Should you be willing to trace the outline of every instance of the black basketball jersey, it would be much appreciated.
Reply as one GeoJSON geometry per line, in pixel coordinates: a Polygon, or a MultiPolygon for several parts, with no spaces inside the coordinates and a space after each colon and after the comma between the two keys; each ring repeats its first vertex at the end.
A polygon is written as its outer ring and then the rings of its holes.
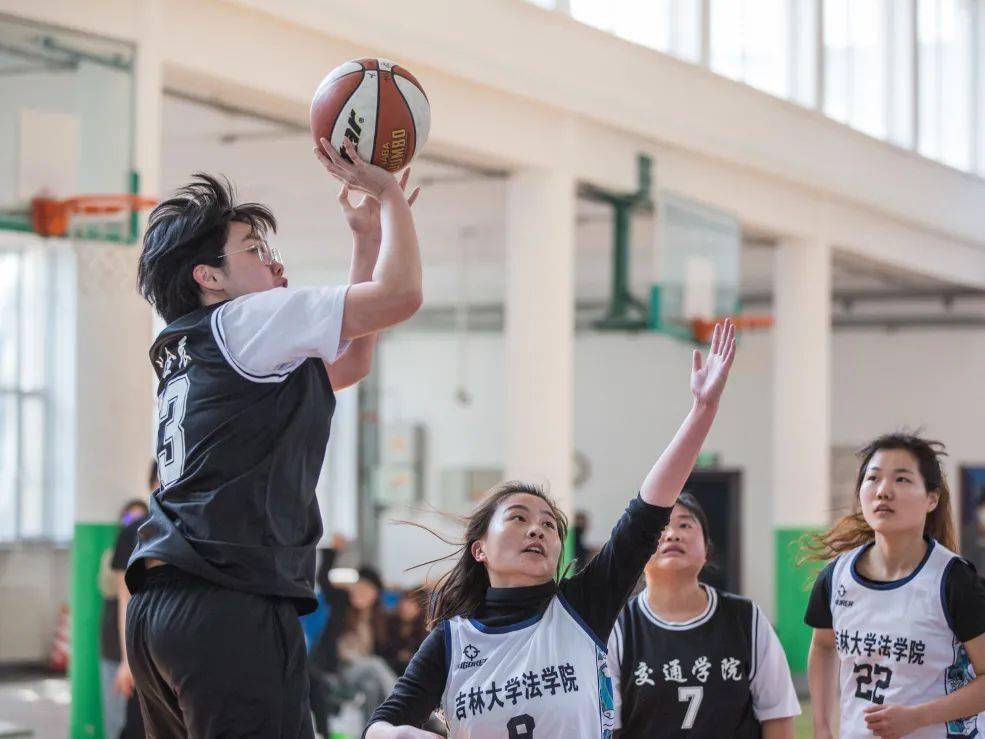
{"type": "Polygon", "coordinates": [[[614,641],[620,657],[619,688],[621,695],[621,730],[615,736],[627,739],[651,739],[689,737],[743,739],[760,739],[761,727],[755,716],[750,684],[756,668],[753,619],[759,614],[751,601],[708,587],[709,607],[703,615],[686,624],[669,624],[658,621],[645,602],[645,591],[631,599],[621,613],[610,644],[614,641]]]}
{"type": "Polygon", "coordinates": [[[335,399],[324,363],[318,358],[300,359],[265,375],[251,375],[228,356],[218,311],[223,303],[196,310],[166,326],[149,352],[158,378],[159,419],[157,449],[161,487],[151,495],[149,520],[139,529],[139,540],[127,570],[127,585],[134,591],[145,573],[143,559],[155,558],[226,587],[294,599],[303,614],[314,609],[315,548],[323,533],[315,489],[327,446],[335,399]]]}

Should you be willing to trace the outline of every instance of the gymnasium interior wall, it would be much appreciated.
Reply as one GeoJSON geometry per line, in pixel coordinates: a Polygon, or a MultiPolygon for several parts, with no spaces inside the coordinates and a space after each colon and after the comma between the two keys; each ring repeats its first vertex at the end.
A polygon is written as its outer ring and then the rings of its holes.
{"type": "MultiPolygon", "coordinates": [[[[903,427],[918,428],[948,445],[947,470],[956,495],[959,465],[985,463],[985,448],[980,443],[985,401],[980,389],[985,350],[979,330],[836,331],[833,336],[832,446],[858,447],[877,434],[903,427]]],[[[575,448],[587,457],[592,472],[583,486],[575,490],[575,506],[591,512],[590,542],[600,543],[687,411],[690,346],[660,335],[578,333],[575,344],[575,448]]],[[[503,466],[504,435],[501,334],[468,334],[467,387],[474,402],[465,408],[455,402],[461,342],[457,336],[399,331],[381,343],[383,423],[421,423],[426,429],[425,502],[440,506],[442,470],[467,467],[494,468],[503,466]]],[[[771,489],[771,338],[767,332],[743,337],[730,385],[706,448],[720,453],[722,466],[743,471],[743,590],[771,615],[775,613],[772,497],[798,493],[771,489]]],[[[386,579],[409,584],[420,581],[421,571],[404,573],[406,566],[446,553],[449,549],[416,528],[388,525],[380,560],[386,579]]],[[[405,517],[406,508],[384,512],[383,520],[405,517]]],[[[441,519],[429,514],[419,519],[440,526],[441,519]]]]}

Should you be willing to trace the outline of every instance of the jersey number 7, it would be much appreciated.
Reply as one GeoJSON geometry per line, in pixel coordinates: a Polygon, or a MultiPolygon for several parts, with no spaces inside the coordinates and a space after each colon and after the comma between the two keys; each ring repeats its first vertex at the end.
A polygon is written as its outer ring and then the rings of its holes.
{"type": "Polygon", "coordinates": [[[678,687],[678,696],[679,702],[688,702],[687,711],[683,722],[681,728],[686,730],[692,729],[696,720],[699,709],[703,699],[703,687],[678,687]]]}

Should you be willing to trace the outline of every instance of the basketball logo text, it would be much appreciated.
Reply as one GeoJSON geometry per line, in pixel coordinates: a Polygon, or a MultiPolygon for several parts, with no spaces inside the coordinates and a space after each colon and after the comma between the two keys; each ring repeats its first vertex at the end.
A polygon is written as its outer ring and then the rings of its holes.
{"type": "MultiPolygon", "coordinates": [[[[357,118],[355,109],[351,109],[347,122],[347,127],[344,136],[352,142],[354,147],[358,149],[362,128],[357,118]]],[[[352,161],[343,149],[340,152],[344,160],[352,164],[352,161]]]]}
{"type": "Polygon", "coordinates": [[[391,140],[383,144],[381,157],[384,168],[392,172],[396,171],[402,168],[405,160],[407,145],[407,134],[406,129],[395,129],[391,135],[391,140]]]}

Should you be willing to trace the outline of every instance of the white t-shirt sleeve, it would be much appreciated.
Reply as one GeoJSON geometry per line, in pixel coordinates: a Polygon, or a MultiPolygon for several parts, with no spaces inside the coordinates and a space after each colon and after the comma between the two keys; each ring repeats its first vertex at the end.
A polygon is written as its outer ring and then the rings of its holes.
{"type": "Polygon", "coordinates": [[[236,298],[217,309],[212,316],[212,328],[215,339],[224,357],[239,374],[255,382],[280,382],[309,357],[318,357],[329,363],[336,361],[348,344],[341,341],[341,329],[348,285],[328,287],[277,288],[236,298]]]}
{"type": "Polygon", "coordinates": [[[620,626],[617,622],[609,636],[607,644],[607,659],[612,685],[614,711],[615,715],[614,729],[621,729],[621,708],[620,673],[622,654],[622,636],[620,626]]]}
{"type": "Polygon", "coordinates": [[[771,624],[758,606],[754,604],[753,623],[753,635],[754,653],[756,661],[750,687],[752,695],[754,715],[761,722],[773,719],[792,717],[801,714],[800,705],[792,681],[788,663],[782,646],[771,624]]]}

